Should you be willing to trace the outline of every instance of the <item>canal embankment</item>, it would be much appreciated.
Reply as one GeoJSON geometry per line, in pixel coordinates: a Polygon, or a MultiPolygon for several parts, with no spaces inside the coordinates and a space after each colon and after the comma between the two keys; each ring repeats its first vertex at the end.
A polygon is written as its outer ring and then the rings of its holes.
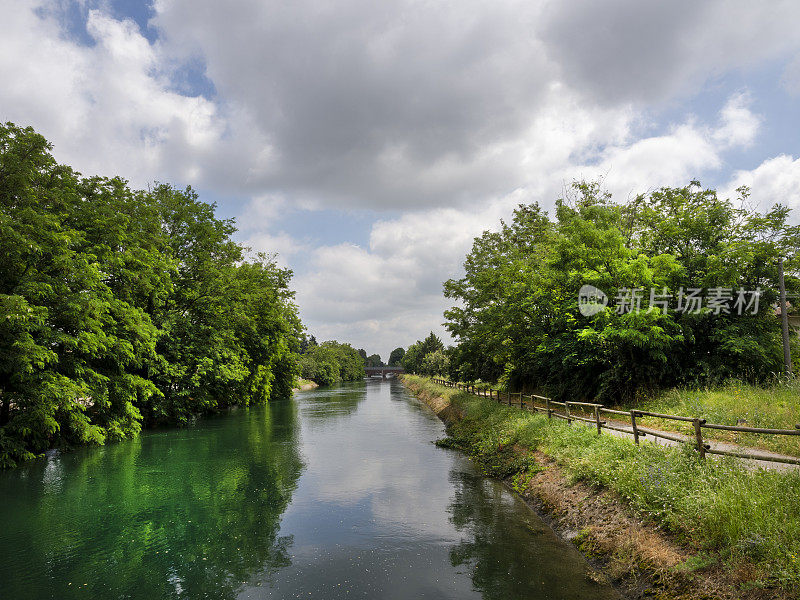
{"type": "Polygon", "coordinates": [[[451,388],[437,385],[425,378],[405,376],[404,384],[448,424],[448,437],[439,443],[466,451],[486,473],[503,479],[550,521],[554,529],[584,552],[629,597],[698,598],[797,598],[800,581],[800,475],[746,469],[735,459],[700,461],[690,449],[643,444],[638,446],[628,439],[597,435],[588,428],[576,427],[451,388]]]}
{"type": "Polygon", "coordinates": [[[320,385],[313,381],[300,378],[298,381],[297,386],[293,388],[293,392],[307,391],[312,390],[318,387],[320,385]]]}

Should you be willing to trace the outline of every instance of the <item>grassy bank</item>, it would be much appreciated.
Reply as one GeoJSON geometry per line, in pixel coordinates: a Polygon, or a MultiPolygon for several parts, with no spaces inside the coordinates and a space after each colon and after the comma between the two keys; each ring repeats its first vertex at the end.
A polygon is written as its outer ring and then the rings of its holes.
{"type": "Polygon", "coordinates": [[[314,389],[319,387],[317,383],[311,380],[306,379],[302,378],[298,378],[298,381],[293,391],[304,391],[314,389]]]}
{"type": "Polygon", "coordinates": [[[800,582],[800,474],[744,470],[733,460],[699,460],[692,450],[644,444],[638,447],[628,440],[605,435],[598,436],[591,428],[572,426],[438,385],[420,377],[406,376],[405,382],[421,396],[444,398],[458,419],[450,419],[446,444],[464,449],[490,474],[510,478],[520,492],[542,467],[533,457],[537,451],[553,458],[572,479],[611,490],[640,515],[655,523],[688,549],[691,557],[681,568],[688,571],[713,568],[722,569],[744,588],[778,587],[784,596],[791,597],[800,582]]]}
{"type": "MultiPolygon", "coordinates": [[[[793,429],[800,420],[800,380],[789,383],[781,383],[765,388],[734,382],[718,388],[701,390],[675,389],[663,393],[652,399],[625,408],[635,408],[646,411],[683,416],[704,418],[710,423],[764,428],[793,429]]],[[[800,436],[759,435],[706,429],[703,435],[710,438],[773,451],[800,457],[800,436]]],[[[691,434],[691,425],[682,426],[679,422],[645,417],[642,421],[643,425],[691,434]]]]}

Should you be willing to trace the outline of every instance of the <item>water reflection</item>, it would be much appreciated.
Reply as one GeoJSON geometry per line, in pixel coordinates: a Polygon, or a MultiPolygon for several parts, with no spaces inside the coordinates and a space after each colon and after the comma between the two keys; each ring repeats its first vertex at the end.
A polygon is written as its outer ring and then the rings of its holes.
{"type": "Polygon", "coordinates": [[[242,585],[252,580],[266,581],[271,573],[290,564],[291,535],[279,535],[279,518],[289,502],[303,467],[299,456],[297,410],[293,401],[202,422],[190,430],[157,432],[129,442],[64,455],[0,475],[0,513],[4,527],[0,534],[0,598],[235,598],[242,585]]]}
{"type": "Polygon", "coordinates": [[[471,575],[475,588],[481,591],[484,599],[531,598],[571,598],[590,597],[598,599],[618,597],[613,591],[597,584],[589,578],[587,569],[580,569],[583,561],[577,550],[561,542],[550,528],[524,506],[522,501],[511,493],[497,481],[487,479],[473,472],[460,471],[450,474],[456,494],[450,508],[452,523],[468,537],[450,549],[450,558],[453,566],[464,567],[471,575]]]}
{"type": "Polygon", "coordinates": [[[443,433],[442,423],[394,381],[370,381],[302,393],[294,400],[199,422],[195,428],[151,433],[131,442],[66,454],[0,475],[0,598],[225,598],[421,598],[611,598],[614,593],[587,580],[587,565],[572,547],[561,543],[525,505],[498,483],[481,477],[464,455],[432,445],[443,433]]]}
{"type": "Polygon", "coordinates": [[[360,384],[347,384],[329,387],[322,387],[302,393],[303,413],[303,419],[306,424],[313,428],[326,422],[344,418],[352,414],[367,397],[364,386],[360,384]]]}

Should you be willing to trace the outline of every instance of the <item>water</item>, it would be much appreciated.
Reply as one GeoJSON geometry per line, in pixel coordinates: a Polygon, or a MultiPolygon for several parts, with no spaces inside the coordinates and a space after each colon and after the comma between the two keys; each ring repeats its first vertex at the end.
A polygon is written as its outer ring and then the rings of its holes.
{"type": "Polygon", "coordinates": [[[395,381],[372,381],[297,394],[296,399],[201,421],[189,429],[149,432],[132,441],[50,457],[0,475],[0,599],[317,598],[590,599],[617,598],[615,592],[590,580],[587,566],[574,548],[558,540],[524,503],[497,482],[481,476],[461,453],[435,447],[431,442],[443,435],[443,424],[395,381]]]}

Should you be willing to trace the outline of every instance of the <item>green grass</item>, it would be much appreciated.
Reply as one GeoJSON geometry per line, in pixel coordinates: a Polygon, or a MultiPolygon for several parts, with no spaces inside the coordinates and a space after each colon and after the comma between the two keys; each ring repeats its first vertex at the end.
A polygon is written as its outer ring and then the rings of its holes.
{"type": "Polygon", "coordinates": [[[604,435],[599,436],[590,428],[574,426],[444,387],[411,376],[408,383],[420,385],[423,395],[446,397],[465,417],[450,425],[448,446],[466,449],[488,473],[520,479],[537,466],[511,456],[514,444],[532,450],[537,449],[554,458],[571,477],[614,490],[640,514],[663,526],[679,539],[700,551],[716,555],[722,563],[732,567],[745,563],[755,565],[761,581],[792,589],[800,583],[800,474],[745,470],[733,459],[701,461],[690,447],[668,448],[649,444],[635,445],[630,440],[604,435]]]}
{"type": "MultiPolygon", "coordinates": [[[[800,422],[800,381],[787,382],[764,388],[736,382],[732,382],[720,388],[701,390],[673,389],[663,393],[653,399],[638,403],[635,407],[642,410],[682,416],[704,418],[710,423],[725,425],[741,425],[750,427],[792,429],[800,422]]],[[[703,429],[703,435],[709,438],[782,453],[800,457],[800,436],[766,435],[703,429]]],[[[691,426],[674,421],[646,417],[642,421],[643,425],[691,434],[691,426]]],[[[626,405],[626,409],[635,408],[626,405]]]]}

